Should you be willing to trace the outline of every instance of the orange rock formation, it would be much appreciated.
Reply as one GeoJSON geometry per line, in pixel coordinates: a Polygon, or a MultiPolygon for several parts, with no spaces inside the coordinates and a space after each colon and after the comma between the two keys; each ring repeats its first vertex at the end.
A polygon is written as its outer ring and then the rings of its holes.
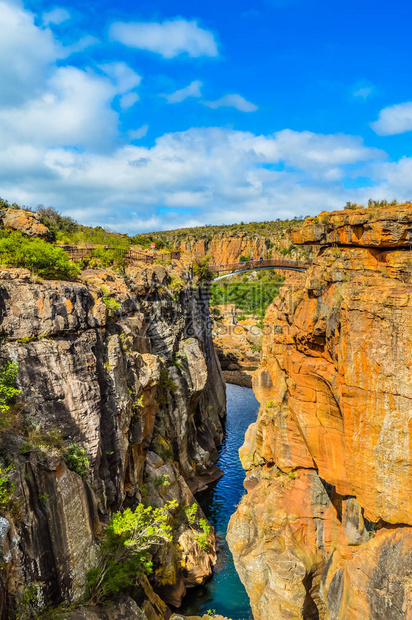
{"type": "Polygon", "coordinates": [[[262,405],[257,422],[249,428],[240,456],[248,474],[245,484],[248,492],[231,521],[228,537],[237,568],[251,598],[255,620],[306,619],[351,620],[412,618],[411,588],[412,512],[412,277],[412,204],[393,207],[335,212],[308,219],[306,224],[292,235],[294,243],[324,245],[309,272],[288,281],[267,314],[262,366],[254,377],[254,389],[262,405]]]}

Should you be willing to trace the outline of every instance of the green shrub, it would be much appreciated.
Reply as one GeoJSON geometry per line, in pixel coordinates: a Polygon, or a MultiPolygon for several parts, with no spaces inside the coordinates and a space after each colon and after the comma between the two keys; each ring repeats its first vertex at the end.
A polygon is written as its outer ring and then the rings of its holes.
{"type": "Polygon", "coordinates": [[[67,449],[65,453],[65,460],[68,468],[78,474],[82,477],[84,477],[90,465],[90,462],[87,456],[86,450],[75,443],[72,443],[67,449]]]}
{"type": "Polygon", "coordinates": [[[103,297],[102,299],[108,309],[114,312],[115,312],[121,307],[120,303],[115,300],[114,298],[110,297],[103,297]]]}
{"type": "MultiPolygon", "coordinates": [[[[64,442],[61,433],[58,429],[51,429],[47,431],[42,431],[37,427],[28,432],[27,443],[28,449],[28,453],[31,448],[37,448],[41,450],[48,451],[52,450],[59,453],[63,453],[64,447],[64,442]]],[[[23,453],[24,447],[22,446],[19,451],[23,453]]]]}
{"type": "Polygon", "coordinates": [[[165,504],[163,508],[146,507],[140,503],[133,512],[130,508],[122,512],[115,512],[105,533],[100,549],[101,557],[99,566],[90,570],[87,575],[87,586],[89,597],[93,603],[100,603],[121,592],[128,592],[135,586],[139,576],[152,573],[152,559],[150,551],[153,547],[172,541],[172,527],[168,524],[169,518],[169,511],[177,507],[177,502],[174,500],[165,504]]]}
{"type": "Polygon", "coordinates": [[[0,509],[4,510],[10,507],[11,497],[14,490],[14,483],[10,479],[10,473],[12,469],[12,465],[6,468],[0,466],[0,509]]]}
{"type": "Polygon", "coordinates": [[[174,275],[172,275],[170,279],[170,281],[168,287],[171,291],[175,300],[177,300],[182,292],[184,291],[185,287],[186,286],[184,281],[178,276],[174,275]]]}
{"type": "Polygon", "coordinates": [[[0,410],[3,414],[10,409],[10,405],[13,400],[21,391],[16,386],[16,379],[18,375],[18,366],[17,362],[5,362],[0,368],[0,410]]]}
{"type": "Polygon", "coordinates": [[[199,258],[194,262],[193,267],[193,272],[194,276],[198,278],[200,282],[201,281],[205,282],[209,282],[216,276],[209,268],[210,261],[210,257],[206,256],[208,257],[203,258],[199,258]]]}
{"type": "Polygon", "coordinates": [[[57,210],[52,207],[45,207],[42,205],[37,208],[37,211],[41,217],[42,223],[47,227],[48,227],[55,240],[58,232],[67,233],[71,233],[76,232],[79,228],[79,224],[71,218],[67,216],[62,216],[57,210]]]}
{"type": "Polygon", "coordinates": [[[43,278],[48,279],[66,279],[70,280],[76,277],[79,272],[78,268],[70,261],[68,255],[63,249],[56,247],[49,243],[41,239],[29,239],[18,232],[7,233],[6,231],[0,231],[0,263],[12,267],[26,268],[43,278]]]}
{"type": "Polygon", "coordinates": [[[162,486],[170,486],[169,476],[166,474],[164,474],[154,478],[154,485],[156,488],[160,488],[162,486]]]}
{"type": "Polygon", "coordinates": [[[211,527],[209,523],[208,523],[206,519],[200,518],[199,523],[202,533],[196,534],[195,539],[203,551],[207,551],[209,544],[209,536],[211,527]]]}
{"type": "Polygon", "coordinates": [[[247,262],[251,261],[251,258],[249,254],[245,255],[240,256],[239,261],[240,262],[247,262]]]}
{"type": "Polygon", "coordinates": [[[195,523],[198,506],[195,502],[190,506],[186,506],[185,509],[185,514],[189,524],[192,525],[195,523]]]}
{"type": "Polygon", "coordinates": [[[127,248],[110,248],[100,247],[98,248],[94,248],[92,252],[92,259],[90,265],[92,267],[96,267],[101,266],[105,268],[111,267],[124,268],[126,251],[127,251],[127,248]]]}

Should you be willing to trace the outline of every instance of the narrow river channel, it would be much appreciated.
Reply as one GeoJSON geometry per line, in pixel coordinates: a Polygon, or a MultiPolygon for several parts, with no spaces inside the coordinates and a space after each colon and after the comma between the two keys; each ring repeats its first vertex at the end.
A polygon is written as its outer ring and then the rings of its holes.
{"type": "Polygon", "coordinates": [[[232,558],[225,539],[228,522],[244,492],[243,483],[245,475],[238,456],[238,449],[243,444],[245,433],[249,425],[256,420],[259,404],[251,389],[229,384],[227,384],[227,413],[226,436],[220,454],[218,465],[224,472],[224,476],[214,486],[198,496],[198,500],[208,519],[214,527],[219,539],[219,557],[214,576],[204,587],[190,590],[179,612],[186,615],[202,615],[210,609],[233,620],[249,620],[253,618],[247,594],[235,570],[232,558]]]}

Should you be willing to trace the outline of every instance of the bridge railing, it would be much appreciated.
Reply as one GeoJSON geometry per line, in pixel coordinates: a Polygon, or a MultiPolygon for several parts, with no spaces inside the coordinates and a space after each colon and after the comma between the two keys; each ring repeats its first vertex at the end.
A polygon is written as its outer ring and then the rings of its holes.
{"type": "Polygon", "coordinates": [[[155,260],[160,260],[161,262],[165,262],[169,260],[180,260],[181,256],[180,251],[173,251],[167,254],[156,253],[150,254],[134,249],[119,248],[108,246],[90,246],[84,247],[65,245],[60,245],[58,246],[68,253],[71,260],[80,260],[94,257],[93,256],[93,251],[98,248],[101,248],[107,251],[110,250],[115,252],[119,259],[133,262],[138,261],[148,264],[153,264],[155,260]]]}
{"type": "Polygon", "coordinates": [[[270,267],[282,269],[300,269],[304,270],[309,268],[313,264],[309,261],[302,261],[290,259],[264,259],[262,260],[248,261],[215,265],[210,265],[209,268],[213,273],[219,273],[224,272],[249,270],[259,268],[270,267]]]}

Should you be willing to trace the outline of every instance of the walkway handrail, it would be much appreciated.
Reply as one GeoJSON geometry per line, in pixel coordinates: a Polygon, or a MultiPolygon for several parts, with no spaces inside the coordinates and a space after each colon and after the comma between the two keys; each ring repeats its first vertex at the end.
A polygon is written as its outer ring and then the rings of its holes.
{"type": "Polygon", "coordinates": [[[210,265],[209,268],[213,273],[244,271],[267,267],[283,269],[293,269],[306,270],[312,265],[311,261],[296,260],[290,259],[263,259],[261,260],[248,261],[215,265],[210,265]]]}
{"type": "Polygon", "coordinates": [[[122,248],[110,246],[95,245],[85,246],[63,245],[58,245],[55,247],[59,247],[68,253],[71,260],[79,260],[93,257],[93,251],[98,248],[104,249],[105,251],[112,250],[116,251],[121,258],[125,260],[136,261],[142,261],[146,263],[153,264],[155,260],[159,260],[163,262],[169,260],[180,260],[181,256],[180,251],[173,251],[167,254],[155,253],[149,254],[135,249],[127,248],[122,248]]]}

